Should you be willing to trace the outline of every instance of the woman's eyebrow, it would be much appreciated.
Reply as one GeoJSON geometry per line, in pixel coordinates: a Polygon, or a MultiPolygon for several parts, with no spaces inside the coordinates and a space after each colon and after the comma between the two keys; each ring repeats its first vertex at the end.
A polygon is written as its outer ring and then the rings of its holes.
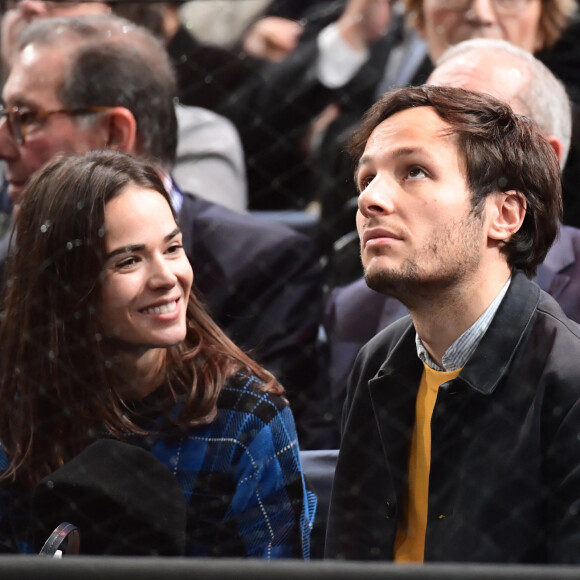
{"type": "MultiPolygon", "coordinates": [[[[135,244],[133,245],[123,246],[112,251],[105,256],[106,261],[107,260],[117,255],[121,254],[134,252],[144,250],[146,245],[142,244],[135,244]]],[[[181,233],[181,228],[177,227],[170,233],[164,237],[164,243],[168,242],[175,237],[181,233]]]]}

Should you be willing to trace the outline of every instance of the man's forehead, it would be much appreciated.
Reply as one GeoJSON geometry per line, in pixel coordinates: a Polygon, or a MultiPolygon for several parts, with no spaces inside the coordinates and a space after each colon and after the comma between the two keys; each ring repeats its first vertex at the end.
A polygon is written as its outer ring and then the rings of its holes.
{"type": "Polygon", "coordinates": [[[66,56],[63,50],[57,47],[38,46],[31,43],[16,55],[6,81],[3,91],[3,96],[6,101],[48,98],[52,101],[56,96],[56,90],[61,85],[64,78],[65,62],[66,56]]]}
{"type": "Polygon", "coordinates": [[[381,148],[387,143],[398,144],[405,143],[422,145],[426,139],[433,140],[443,140],[449,137],[451,126],[441,118],[432,106],[422,106],[405,109],[390,116],[376,126],[369,137],[366,145],[367,149],[376,147],[381,148]]]}

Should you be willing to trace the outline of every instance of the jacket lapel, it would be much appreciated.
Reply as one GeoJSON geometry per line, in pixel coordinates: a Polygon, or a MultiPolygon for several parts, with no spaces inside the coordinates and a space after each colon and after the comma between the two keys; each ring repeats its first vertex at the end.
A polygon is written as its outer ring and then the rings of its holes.
{"type": "Polygon", "coordinates": [[[395,488],[399,505],[406,486],[407,475],[408,450],[414,422],[416,396],[422,372],[422,364],[416,355],[414,327],[411,323],[374,378],[369,381],[369,389],[376,423],[380,437],[386,464],[395,482],[395,488]]]}

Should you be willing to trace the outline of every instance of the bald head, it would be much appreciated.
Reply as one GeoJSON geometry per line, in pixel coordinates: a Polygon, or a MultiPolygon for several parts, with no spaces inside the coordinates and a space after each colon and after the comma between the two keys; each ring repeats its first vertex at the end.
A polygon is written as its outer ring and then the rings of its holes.
{"type": "Polygon", "coordinates": [[[460,87],[489,94],[509,104],[516,113],[527,116],[537,123],[556,151],[562,168],[569,150],[571,135],[571,113],[569,101],[564,87],[544,65],[529,53],[504,41],[488,39],[475,39],[458,44],[444,53],[427,82],[435,85],[460,87]]]}

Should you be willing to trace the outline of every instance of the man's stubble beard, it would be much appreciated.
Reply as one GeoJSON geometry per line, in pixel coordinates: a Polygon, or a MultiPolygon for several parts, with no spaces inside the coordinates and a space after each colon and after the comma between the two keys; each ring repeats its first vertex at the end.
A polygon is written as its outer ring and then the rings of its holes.
{"type": "Polygon", "coordinates": [[[365,267],[364,275],[366,283],[371,289],[398,299],[410,309],[417,303],[432,299],[448,289],[456,286],[479,267],[481,259],[481,240],[482,216],[471,213],[468,216],[445,225],[435,239],[430,242],[414,256],[405,259],[399,267],[387,268],[372,271],[365,267]]]}

